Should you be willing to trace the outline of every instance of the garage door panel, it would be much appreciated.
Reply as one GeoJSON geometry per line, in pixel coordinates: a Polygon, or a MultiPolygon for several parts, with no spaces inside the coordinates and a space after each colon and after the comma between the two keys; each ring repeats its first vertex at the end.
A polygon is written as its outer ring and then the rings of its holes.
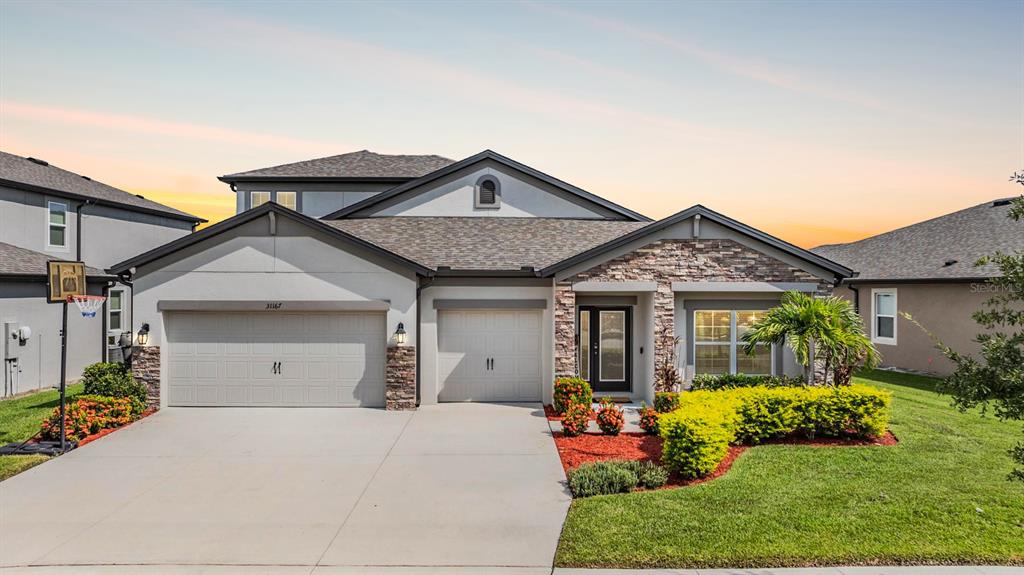
{"type": "Polygon", "coordinates": [[[172,312],[166,316],[168,335],[168,401],[170,405],[379,406],[384,404],[385,321],[382,313],[268,314],[172,312]]]}
{"type": "Polygon", "coordinates": [[[542,358],[541,337],[542,313],[534,310],[444,310],[439,313],[439,348],[438,375],[441,388],[439,395],[440,401],[537,401],[541,400],[540,365],[542,358]]]}

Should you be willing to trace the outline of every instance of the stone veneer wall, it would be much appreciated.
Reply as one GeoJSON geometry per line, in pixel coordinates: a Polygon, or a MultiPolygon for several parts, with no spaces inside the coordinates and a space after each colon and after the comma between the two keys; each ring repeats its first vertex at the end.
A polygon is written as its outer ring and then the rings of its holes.
{"type": "Polygon", "coordinates": [[[830,294],[832,285],[809,273],[793,267],[781,261],[729,239],[694,239],[690,240],[660,240],[613,259],[559,282],[555,290],[555,362],[556,376],[575,376],[577,372],[576,358],[575,295],[571,287],[573,283],[584,281],[614,282],[619,281],[655,281],[658,287],[654,294],[655,332],[655,365],[660,365],[669,351],[674,332],[675,299],[671,284],[675,282],[729,281],[744,282],[803,282],[818,283],[818,294],[830,294]]]}
{"type": "Polygon", "coordinates": [[[133,346],[132,351],[131,369],[134,379],[146,385],[148,392],[147,405],[150,407],[159,408],[160,402],[160,346],[133,346]]]}
{"type": "Polygon", "coordinates": [[[416,406],[416,346],[404,346],[392,346],[387,349],[386,370],[386,410],[414,410],[416,406]]]}

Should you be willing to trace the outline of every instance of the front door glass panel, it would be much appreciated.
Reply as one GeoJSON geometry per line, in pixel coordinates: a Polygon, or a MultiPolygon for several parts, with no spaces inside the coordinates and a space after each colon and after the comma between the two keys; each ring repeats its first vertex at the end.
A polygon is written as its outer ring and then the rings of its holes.
{"type": "Polygon", "coordinates": [[[609,311],[601,310],[600,315],[600,340],[599,344],[600,368],[600,381],[620,382],[625,380],[625,340],[626,323],[624,311],[609,311]]]}

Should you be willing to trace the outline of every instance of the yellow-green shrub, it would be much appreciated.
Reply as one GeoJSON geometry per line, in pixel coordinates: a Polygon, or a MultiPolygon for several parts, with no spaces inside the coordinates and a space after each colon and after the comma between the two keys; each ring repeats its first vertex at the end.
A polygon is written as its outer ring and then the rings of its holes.
{"type": "Polygon", "coordinates": [[[887,431],[891,393],[864,385],[837,387],[748,387],[711,391],[703,390],[680,394],[676,411],[660,416],[660,432],[663,439],[663,460],[671,468],[685,477],[697,477],[711,472],[725,456],[730,443],[756,444],[769,439],[799,434],[807,436],[854,436],[863,438],[882,436],[887,431]]]}
{"type": "MultiPolygon", "coordinates": [[[[659,432],[663,440],[662,462],[685,478],[699,477],[712,472],[727,454],[729,444],[734,442],[737,418],[735,408],[730,401],[717,401],[701,398],[705,400],[689,401],[683,398],[681,408],[659,417],[659,432]]],[[[712,392],[694,392],[685,396],[703,394],[712,392]]]]}

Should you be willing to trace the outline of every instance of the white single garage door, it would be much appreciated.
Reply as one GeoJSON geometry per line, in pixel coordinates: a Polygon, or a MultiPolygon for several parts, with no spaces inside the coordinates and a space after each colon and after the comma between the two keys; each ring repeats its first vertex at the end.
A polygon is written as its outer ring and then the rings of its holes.
{"type": "Polygon", "coordinates": [[[541,383],[542,315],[540,310],[440,310],[438,320],[440,401],[475,401],[494,402],[541,401],[541,383]]]}
{"type": "Polygon", "coordinates": [[[166,312],[165,319],[168,339],[167,382],[168,404],[173,406],[384,406],[385,354],[385,317],[383,313],[256,313],[166,312]]]}

